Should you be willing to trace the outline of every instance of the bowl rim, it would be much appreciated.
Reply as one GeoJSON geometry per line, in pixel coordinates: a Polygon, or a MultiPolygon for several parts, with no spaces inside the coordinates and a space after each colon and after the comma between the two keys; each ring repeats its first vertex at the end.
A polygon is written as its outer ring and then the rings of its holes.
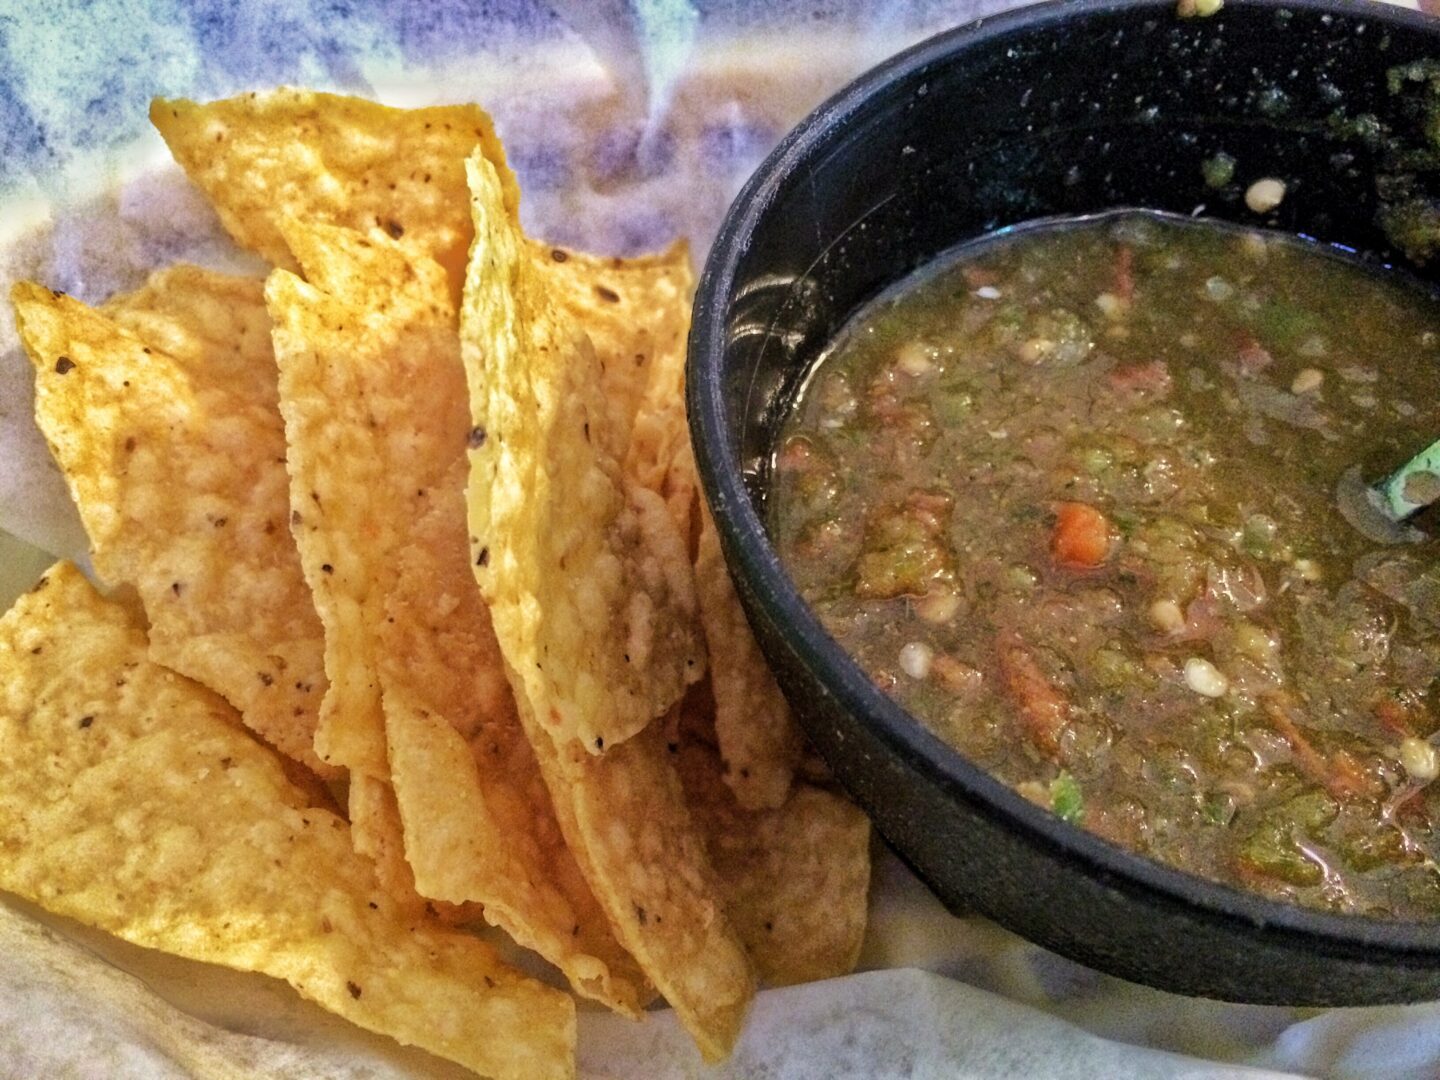
{"type": "MultiPolygon", "coordinates": [[[[726,349],[727,298],[733,294],[738,264],[749,248],[749,237],[789,176],[826,148],[850,120],[891,87],[923,77],[924,70],[995,39],[1045,29],[1057,23],[1141,11],[1174,19],[1174,0],[1047,0],[952,28],[904,50],[858,76],[804,118],[761,163],[727,210],[698,282],[687,356],[686,405],[701,486],[731,566],[764,617],[781,630],[803,664],[814,672],[846,711],[856,715],[888,748],[948,794],[963,796],[976,812],[1021,833],[1032,846],[1111,887],[1186,911],[1191,917],[1325,943],[1328,953],[1374,962],[1377,949],[1392,961],[1408,957],[1430,961],[1440,955],[1440,921],[1408,921],[1326,912],[1276,900],[1197,876],[1115,845],[1036,806],[941,741],[879,689],[823,627],[786,573],[745,484],[736,437],[725,421],[721,367],[726,349]]],[[[1363,8],[1343,0],[1229,0],[1236,7],[1310,12],[1420,30],[1440,40],[1440,20],[1410,9],[1375,2],[1363,8]]]]}

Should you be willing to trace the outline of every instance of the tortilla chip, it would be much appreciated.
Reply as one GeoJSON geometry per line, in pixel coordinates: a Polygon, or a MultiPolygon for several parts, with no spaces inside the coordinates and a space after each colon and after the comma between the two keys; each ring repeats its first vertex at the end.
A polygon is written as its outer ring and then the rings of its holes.
{"type": "Polygon", "coordinates": [[[616,408],[606,430],[616,438],[615,456],[634,465],[628,471],[645,486],[660,493],[665,470],[678,447],[677,433],[688,441],[684,418],[683,385],[686,342],[694,285],[688,246],[681,241],[662,254],[625,259],[592,255],[532,242],[531,249],[561,310],[586,331],[598,358],[605,398],[616,408]]]}
{"type": "MultiPolygon", "coordinates": [[[[348,788],[347,814],[351,825],[351,837],[355,850],[371,862],[380,886],[411,916],[425,907],[416,889],[413,873],[405,857],[402,824],[396,796],[387,779],[356,771],[351,773],[348,788]]],[[[467,920],[447,911],[446,923],[460,924],[467,920]]],[[[478,921],[479,913],[472,913],[475,917],[468,921],[478,921]]]]}
{"type": "Polygon", "coordinates": [[[743,808],[722,778],[722,765],[714,747],[682,735],[679,766],[692,812],[698,821],[719,880],[726,908],[764,982],[776,987],[850,974],[858,959],[866,927],[870,860],[870,826],[865,814],[842,796],[804,783],[795,783],[781,807],[753,811],[743,808]]]}
{"type": "Polygon", "coordinates": [[[536,719],[528,700],[519,705],[569,843],[618,935],[677,1014],[708,1062],[720,1061],[731,1052],[755,990],[754,975],[735,927],[727,917],[704,843],[690,815],[671,752],[670,724],[663,721],[651,725],[637,736],[599,755],[588,754],[578,743],[559,745],[536,719]]]}
{"type": "Polygon", "coordinates": [[[486,594],[522,720],[552,795],[562,831],[618,936],[671,1005],[708,1060],[730,1052],[754,989],[751,967],[718,899],[716,885],[668,751],[668,722],[649,722],[670,707],[698,673],[692,585],[683,544],[658,495],[623,477],[600,429],[607,419],[596,359],[588,341],[557,311],[547,282],[504,207],[494,172],[478,153],[469,162],[477,229],[462,315],[462,341],[475,434],[471,441],[470,517],[476,576],[486,594]]]}
{"type": "Polygon", "coordinates": [[[148,662],[145,636],[120,607],[103,600],[74,568],[60,563],[0,621],[0,850],[0,888],[145,947],[286,979],[303,995],[359,1025],[497,1077],[572,1077],[575,1019],[572,999],[505,966],[485,943],[429,922],[407,923],[375,884],[369,865],[352,853],[346,823],[323,810],[305,808],[303,794],[287,782],[273,755],[236,727],[232,710],[210,691],[148,662]]]}
{"type": "Polygon", "coordinates": [[[548,285],[505,207],[494,168],[478,153],[470,159],[477,233],[466,291],[461,333],[474,424],[469,520],[476,571],[506,657],[540,720],[558,744],[578,740],[596,754],[634,735],[669,708],[703,672],[692,575],[685,548],[658,496],[625,477],[601,434],[608,417],[596,355],[584,335],[555,307],[548,285]]]}
{"type": "Polygon", "coordinates": [[[320,626],[286,524],[289,512],[283,427],[277,404],[274,363],[260,283],[188,267],[159,272],[141,292],[113,301],[102,312],[31,283],[16,284],[12,292],[20,333],[36,370],[36,417],[70,486],[90,538],[97,571],[109,582],[134,585],[151,620],[151,658],[216,690],[240,710],[246,725],[284,753],[327,775],[337,775],[314,754],[313,739],[325,683],[320,626]]]}
{"type": "MultiPolygon", "coordinates": [[[[517,214],[520,192],[488,115],[473,104],[409,110],[344,96],[285,88],[208,103],[160,99],[151,103],[150,117],[178,162],[209,199],[236,243],[291,271],[298,267],[283,234],[282,222],[292,219],[343,226],[364,232],[381,227],[413,253],[431,257],[447,269],[457,296],[473,231],[463,161],[477,144],[498,172],[507,213],[517,214]]],[[[602,366],[606,396],[617,412],[606,430],[621,442],[611,450],[624,460],[637,412],[649,389],[666,401],[682,371],[693,281],[687,246],[679,242],[664,254],[627,259],[589,255],[529,241],[533,257],[554,286],[556,298],[591,337],[602,366]]],[[[667,452],[675,429],[649,431],[642,421],[637,431],[641,464],[667,452]]],[[[641,473],[641,482],[660,491],[641,473]]]]}
{"type": "Polygon", "coordinates": [[[334,687],[323,708],[322,746],[364,745],[367,756],[343,762],[366,775],[366,799],[384,797],[373,788],[391,786],[415,887],[422,896],[458,903],[480,901],[487,919],[562,969],[580,992],[637,1017],[648,993],[644,975],[618,942],[564,842],[534,754],[519,723],[491,620],[471,573],[464,493],[470,423],[456,314],[439,264],[410,254],[383,234],[287,221],[283,230],[309,282],[277,269],[268,286],[294,479],[294,521],[304,560],[326,626],[346,624],[353,630],[326,640],[334,687]],[[355,738],[334,735],[340,727],[364,728],[355,738]]]}
{"type": "Polygon", "coordinates": [[[742,807],[754,810],[781,806],[788,796],[794,772],[804,752],[804,739],[755,639],[731,580],[709,510],[702,507],[699,546],[695,567],[702,622],[710,653],[711,678],[715,702],[715,731],[724,766],[724,777],[742,807]]]}
{"type": "Polygon", "coordinates": [[[518,211],[519,190],[489,116],[475,104],[409,110],[392,108],[365,100],[287,87],[208,103],[159,99],[152,101],[149,115],[179,164],[209,198],[235,242],[292,271],[297,265],[282,234],[281,221],[292,218],[349,227],[363,232],[378,227],[446,267],[459,287],[471,235],[463,167],[464,160],[478,143],[497,170],[507,211],[518,211]]]}

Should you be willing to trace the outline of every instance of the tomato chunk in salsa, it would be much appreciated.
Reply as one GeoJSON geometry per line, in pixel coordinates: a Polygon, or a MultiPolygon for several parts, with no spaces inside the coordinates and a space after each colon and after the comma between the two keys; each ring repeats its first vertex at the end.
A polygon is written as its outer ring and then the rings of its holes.
{"type": "Polygon", "coordinates": [[[943,740],[1035,802],[1111,841],[1207,878],[1316,908],[1405,919],[1440,918],[1440,686],[1440,546],[1423,527],[1356,527],[1355,494],[1440,436],[1440,305],[1419,286],[1286,236],[1136,212],[1023,228],[960,250],[884,295],[854,318],[810,375],[783,427],[772,466],[770,525],[783,560],[823,624],[885,691],[943,740]]]}

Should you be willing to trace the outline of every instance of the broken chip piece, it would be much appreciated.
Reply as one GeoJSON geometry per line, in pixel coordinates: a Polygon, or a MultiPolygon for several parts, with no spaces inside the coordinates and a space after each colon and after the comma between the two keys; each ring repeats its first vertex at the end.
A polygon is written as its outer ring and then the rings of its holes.
{"type": "Polygon", "coordinates": [[[216,207],[222,223],[238,243],[278,266],[296,268],[279,225],[287,217],[349,227],[363,232],[378,227],[446,266],[458,291],[471,235],[465,198],[464,159],[478,143],[495,166],[506,204],[512,212],[518,207],[519,190],[489,116],[476,105],[455,105],[409,110],[389,107],[363,99],[287,87],[201,104],[185,100],[154,99],[149,116],[175,158],[216,207]]]}
{"type": "Polygon", "coordinates": [[[797,780],[779,806],[749,810],[739,802],[715,748],[708,740],[713,737],[714,704],[705,693],[691,693],[682,708],[701,711],[680,726],[678,761],[688,803],[705,839],[729,914],[764,982],[774,987],[850,974],[858,959],[866,925],[870,868],[870,824],[864,813],[842,795],[797,780]]]}
{"type": "Polygon", "coordinates": [[[792,777],[804,751],[804,739],[758,645],[732,583],[710,512],[702,508],[699,541],[695,570],[702,622],[709,649],[711,681],[715,703],[715,733],[724,767],[724,778],[742,808],[753,810],[783,806],[790,792],[792,777]]]}
{"type": "Polygon", "coordinates": [[[217,691],[240,710],[247,726],[287,755],[326,775],[334,776],[312,749],[320,701],[325,692],[321,629],[287,527],[289,507],[283,427],[278,407],[274,362],[260,282],[186,266],[158,272],[142,290],[96,309],[32,283],[18,283],[12,291],[19,332],[36,370],[36,418],[69,485],[91,541],[95,568],[107,581],[136,587],[151,624],[151,657],[217,691]]]}
{"type": "Polygon", "coordinates": [[[453,1060],[486,1076],[521,1079],[574,1076],[575,1013],[572,999],[505,966],[486,943],[431,922],[407,920],[376,884],[369,864],[353,853],[346,823],[322,809],[306,808],[304,794],[287,781],[273,754],[239,728],[233,709],[212,692],[149,661],[145,634],[123,608],[102,598],[74,567],[59,563],[0,620],[0,755],[6,778],[0,789],[0,888],[145,947],[282,978],[311,1000],[364,1027],[453,1060]]]}

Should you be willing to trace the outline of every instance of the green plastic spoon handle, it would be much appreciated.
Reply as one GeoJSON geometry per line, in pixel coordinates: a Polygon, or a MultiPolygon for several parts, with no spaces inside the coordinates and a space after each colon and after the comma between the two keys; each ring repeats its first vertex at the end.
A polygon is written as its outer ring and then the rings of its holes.
{"type": "Polygon", "coordinates": [[[1394,521],[1402,521],[1440,498],[1440,440],[1427,447],[1377,486],[1381,501],[1381,509],[1394,521]]]}

